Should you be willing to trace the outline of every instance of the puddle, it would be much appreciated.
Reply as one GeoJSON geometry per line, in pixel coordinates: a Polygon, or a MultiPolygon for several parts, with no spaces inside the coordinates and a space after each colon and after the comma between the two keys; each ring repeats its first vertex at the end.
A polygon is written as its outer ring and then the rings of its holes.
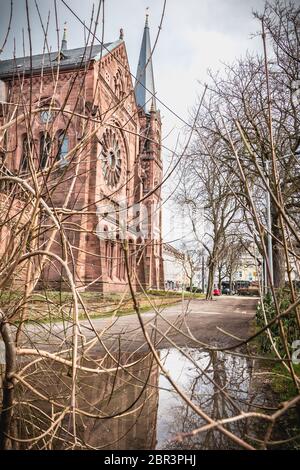
{"type": "MultiPolygon", "coordinates": [[[[245,407],[243,403],[247,398],[250,384],[251,370],[251,364],[244,358],[217,352],[208,353],[197,349],[186,349],[182,351],[192,359],[190,359],[176,350],[161,351],[161,358],[165,357],[165,365],[174,380],[193,403],[202,408],[205,413],[214,419],[226,418],[232,416],[245,407]]],[[[173,441],[176,435],[190,432],[207,423],[204,419],[200,418],[177,393],[173,391],[169,381],[161,375],[158,384],[164,389],[160,391],[157,426],[157,449],[199,449],[234,448],[233,443],[217,431],[209,431],[191,438],[187,438],[182,442],[173,441]]],[[[240,436],[243,435],[243,429],[238,429],[241,425],[233,424],[231,430],[240,436]]]]}
{"type": "MultiPolygon", "coordinates": [[[[120,353],[119,358],[123,368],[116,369],[116,363],[110,356],[98,360],[92,357],[82,360],[81,365],[85,367],[94,368],[100,365],[108,371],[99,375],[81,371],[78,376],[77,401],[77,408],[84,411],[76,415],[77,448],[104,449],[218,449],[236,448],[235,444],[218,431],[210,431],[187,438],[180,442],[174,440],[176,435],[192,431],[205,423],[173,389],[166,377],[160,373],[159,368],[151,354],[120,353]]],[[[209,416],[215,419],[233,416],[243,409],[249,396],[251,373],[251,364],[245,358],[217,352],[210,353],[197,349],[185,348],[181,352],[175,349],[160,350],[159,355],[170,375],[186,396],[209,416]]],[[[18,423],[18,435],[25,439],[38,438],[35,441],[21,444],[20,448],[47,449],[73,448],[72,421],[68,415],[55,427],[55,436],[38,439],[41,431],[45,432],[60,415],[62,410],[70,404],[70,393],[72,380],[70,370],[63,365],[55,364],[48,360],[43,360],[27,368],[24,378],[37,393],[20,384],[17,389],[17,400],[23,404],[16,405],[15,416],[18,423]]],[[[246,422],[238,422],[226,427],[239,436],[245,435],[246,422]]]]}
{"type": "MultiPolygon", "coordinates": [[[[77,408],[83,412],[76,414],[76,431],[78,438],[75,448],[123,450],[140,449],[232,449],[240,447],[218,430],[210,430],[176,441],[176,436],[189,433],[207,422],[194,412],[178,394],[164,375],[160,374],[159,368],[151,354],[115,353],[115,357],[124,366],[115,370],[116,363],[110,356],[97,360],[91,357],[80,364],[85,367],[94,368],[101,365],[107,371],[98,375],[80,371],[77,392],[77,408]]],[[[248,359],[236,355],[186,348],[181,352],[175,349],[166,349],[158,351],[160,358],[173,379],[187,397],[213,419],[229,418],[249,409],[255,398],[251,390],[252,363],[248,359]]],[[[70,393],[72,380],[70,370],[63,365],[54,365],[50,360],[42,360],[27,369],[24,378],[40,395],[34,394],[22,385],[17,387],[17,398],[22,404],[15,406],[15,415],[18,426],[18,435],[25,439],[37,438],[32,442],[23,442],[19,448],[48,449],[65,449],[74,448],[72,421],[69,414],[55,428],[55,436],[46,435],[42,440],[37,436],[46,431],[60,415],[62,410],[70,404],[70,393]]],[[[262,428],[246,420],[226,424],[226,428],[239,437],[258,436],[262,428]]]]}

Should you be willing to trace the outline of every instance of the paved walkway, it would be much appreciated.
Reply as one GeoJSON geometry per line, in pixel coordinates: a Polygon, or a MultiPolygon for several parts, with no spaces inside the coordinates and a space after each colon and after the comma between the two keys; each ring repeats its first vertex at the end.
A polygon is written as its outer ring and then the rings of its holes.
{"type": "MultiPolygon", "coordinates": [[[[170,347],[170,342],[163,336],[166,335],[180,347],[200,347],[198,341],[211,345],[218,345],[222,347],[227,347],[239,342],[234,338],[245,339],[251,334],[251,324],[254,317],[258,299],[253,297],[223,296],[209,301],[201,299],[189,300],[164,308],[158,317],[153,310],[142,314],[143,322],[147,330],[159,348],[170,347]],[[191,339],[191,333],[197,341],[191,339]]],[[[134,351],[139,348],[142,350],[146,348],[145,339],[136,314],[113,318],[112,317],[93,319],[94,327],[110,350],[134,351]]],[[[34,343],[39,339],[40,347],[52,348],[54,344],[58,345],[63,337],[72,336],[72,327],[61,323],[51,325],[51,332],[49,336],[49,324],[43,324],[39,326],[27,325],[27,334],[34,343]]],[[[96,337],[88,321],[84,320],[81,324],[81,331],[87,338],[96,337]]]]}
{"type": "MultiPolygon", "coordinates": [[[[244,339],[251,334],[251,321],[254,317],[258,299],[254,298],[234,296],[223,296],[210,301],[199,299],[185,301],[166,308],[161,311],[161,316],[157,316],[153,310],[142,314],[143,321],[149,334],[157,332],[156,341],[159,341],[159,347],[167,347],[171,344],[162,336],[166,333],[177,345],[193,347],[200,346],[187,337],[190,331],[197,340],[211,345],[216,344],[223,346],[228,346],[238,342],[233,337],[244,339]]],[[[103,332],[103,339],[109,339],[110,344],[121,341],[121,348],[125,350],[144,346],[144,337],[137,316],[133,314],[116,318],[95,319],[93,323],[98,332],[103,332]],[[115,340],[110,340],[112,335],[115,340]]],[[[82,327],[85,335],[89,329],[88,322],[84,321],[82,327]]],[[[116,349],[120,345],[114,344],[116,349]]]]}

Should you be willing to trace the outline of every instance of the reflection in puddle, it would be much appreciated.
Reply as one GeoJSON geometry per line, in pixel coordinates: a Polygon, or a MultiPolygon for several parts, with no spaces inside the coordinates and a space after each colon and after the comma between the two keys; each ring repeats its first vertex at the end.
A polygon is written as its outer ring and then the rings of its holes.
{"type": "MultiPolygon", "coordinates": [[[[249,361],[242,357],[230,355],[219,352],[206,352],[195,349],[187,349],[183,352],[191,357],[191,361],[177,350],[173,349],[168,351],[161,351],[161,358],[165,357],[165,365],[171,376],[193,402],[200,407],[213,419],[224,419],[234,415],[244,408],[243,403],[248,399],[251,371],[249,361]]],[[[188,433],[206,424],[172,389],[167,379],[161,375],[159,381],[159,386],[165,389],[160,391],[157,427],[157,434],[158,438],[157,449],[218,449],[235,448],[234,443],[218,431],[211,430],[180,442],[174,441],[174,437],[181,433],[188,433]]],[[[239,436],[243,436],[245,432],[245,422],[231,424],[226,427],[239,436]]]]}
{"type": "MultiPolygon", "coordinates": [[[[219,431],[212,430],[187,438],[180,442],[173,440],[176,435],[189,432],[206,423],[173,391],[168,380],[159,373],[159,368],[151,354],[144,355],[121,353],[118,358],[123,366],[111,371],[117,364],[111,357],[105,357],[97,361],[92,358],[82,361],[81,365],[87,367],[102,366],[107,372],[98,375],[87,372],[79,372],[79,385],[77,391],[77,408],[84,412],[76,414],[76,426],[77,440],[75,448],[106,449],[222,449],[233,448],[237,446],[219,431]]],[[[159,352],[160,357],[172,378],[193,402],[215,420],[230,417],[245,409],[244,402],[248,400],[251,369],[249,361],[243,357],[217,352],[207,352],[196,349],[187,348],[182,351],[192,359],[188,359],[177,349],[163,350],[159,352]]],[[[42,430],[46,430],[60,416],[61,410],[70,405],[71,376],[70,371],[65,366],[52,363],[48,360],[39,362],[28,370],[25,380],[40,393],[39,397],[22,385],[18,386],[18,398],[22,402],[15,411],[18,424],[18,435],[25,439],[36,437],[37,441],[21,444],[26,448],[74,448],[72,421],[70,413],[55,427],[55,437],[46,435],[44,439],[37,439],[42,430]],[[47,397],[50,402],[40,399],[40,395],[47,397]]],[[[245,420],[225,426],[239,436],[245,436],[247,432],[245,420]]]]}

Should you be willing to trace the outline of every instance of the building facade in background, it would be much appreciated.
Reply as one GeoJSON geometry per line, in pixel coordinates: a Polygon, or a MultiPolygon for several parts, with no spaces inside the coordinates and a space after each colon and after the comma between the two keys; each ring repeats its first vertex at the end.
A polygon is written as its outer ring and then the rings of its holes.
{"type": "Polygon", "coordinates": [[[163,248],[164,271],[165,281],[165,290],[184,290],[189,284],[189,274],[190,272],[189,265],[186,261],[184,253],[171,245],[167,243],[163,243],[163,248]]]}
{"type": "Polygon", "coordinates": [[[257,264],[258,263],[253,256],[252,257],[249,253],[245,252],[240,258],[239,262],[237,264],[235,272],[233,278],[234,281],[242,281],[257,282],[259,277],[258,270],[259,268],[257,264]]]}

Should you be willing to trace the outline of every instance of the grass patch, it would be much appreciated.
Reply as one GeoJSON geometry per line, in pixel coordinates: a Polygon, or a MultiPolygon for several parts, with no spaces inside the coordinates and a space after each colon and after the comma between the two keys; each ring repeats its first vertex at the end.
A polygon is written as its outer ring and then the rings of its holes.
{"type": "MultiPolygon", "coordinates": [[[[273,366],[272,371],[275,375],[271,383],[272,390],[276,393],[281,401],[285,401],[289,400],[297,395],[298,393],[297,389],[293,381],[289,372],[281,363],[278,363],[273,366]]],[[[300,378],[300,364],[294,365],[293,366],[296,375],[300,378]]]]}
{"type": "MultiPolygon", "coordinates": [[[[267,371],[273,375],[270,381],[270,387],[279,402],[287,401],[298,395],[298,391],[295,385],[290,372],[278,359],[272,347],[266,330],[256,338],[252,344],[254,348],[255,353],[266,358],[266,360],[260,361],[260,368],[267,371]]],[[[291,312],[290,316],[282,320],[283,328],[285,332],[289,349],[290,357],[293,352],[291,345],[294,340],[298,338],[298,331],[295,316],[295,312],[291,312]]],[[[282,342],[278,323],[272,325],[270,329],[272,336],[274,342],[283,359],[287,357],[285,349],[282,342]]],[[[264,303],[267,320],[268,322],[275,316],[275,310],[272,298],[268,295],[264,298],[264,303]]],[[[281,311],[287,308],[290,303],[289,294],[285,291],[278,292],[278,301],[281,311]]],[[[257,309],[255,330],[258,331],[265,325],[262,312],[262,307],[260,304],[257,309]]],[[[296,376],[300,377],[300,364],[293,364],[293,368],[296,376]]]]}
{"type": "MultiPolygon", "coordinates": [[[[23,291],[14,291],[4,290],[0,292],[0,308],[7,312],[15,312],[14,316],[10,317],[11,321],[19,322],[21,317],[21,313],[27,310],[22,320],[37,322],[46,322],[67,321],[72,318],[73,306],[73,297],[71,291],[58,291],[48,290],[34,291],[31,296],[27,299],[26,304],[22,303],[23,291]],[[19,304],[18,311],[15,310],[19,304]]],[[[90,317],[95,318],[105,317],[114,315],[121,316],[134,313],[133,301],[129,293],[123,298],[123,294],[117,293],[105,293],[89,291],[79,293],[90,317]]],[[[136,296],[141,312],[145,312],[155,308],[160,309],[172,305],[181,301],[182,297],[182,292],[157,290],[148,290],[145,294],[137,291],[136,296]]],[[[184,292],[184,299],[203,298],[204,294],[184,292]]],[[[80,319],[86,318],[83,306],[79,302],[79,315],[80,319]]]]}
{"type": "Polygon", "coordinates": [[[160,290],[150,289],[146,291],[149,295],[153,296],[166,297],[182,297],[184,294],[184,298],[205,298],[205,294],[201,293],[197,293],[185,291],[184,292],[178,291],[168,291],[160,290]]]}
{"type": "MultiPolygon", "coordinates": [[[[45,323],[61,321],[71,321],[73,314],[73,310],[74,306],[72,293],[67,291],[35,291],[27,300],[25,308],[26,312],[22,319],[28,322],[40,322],[45,323]]],[[[123,298],[123,294],[113,293],[105,294],[98,292],[81,292],[80,295],[90,317],[95,318],[107,317],[113,315],[122,316],[134,313],[133,301],[129,293],[123,298]]],[[[170,293],[163,291],[160,296],[158,292],[152,293],[150,292],[146,295],[140,292],[136,293],[136,298],[140,308],[141,313],[151,310],[154,308],[161,309],[177,303],[181,301],[181,297],[180,293],[170,293]]],[[[5,292],[0,292],[0,307],[5,311],[14,311],[14,309],[22,300],[22,292],[5,292]]],[[[11,320],[18,324],[20,320],[21,312],[25,312],[22,305],[11,320]]],[[[83,306],[79,303],[79,319],[86,319],[83,306]]]]}

